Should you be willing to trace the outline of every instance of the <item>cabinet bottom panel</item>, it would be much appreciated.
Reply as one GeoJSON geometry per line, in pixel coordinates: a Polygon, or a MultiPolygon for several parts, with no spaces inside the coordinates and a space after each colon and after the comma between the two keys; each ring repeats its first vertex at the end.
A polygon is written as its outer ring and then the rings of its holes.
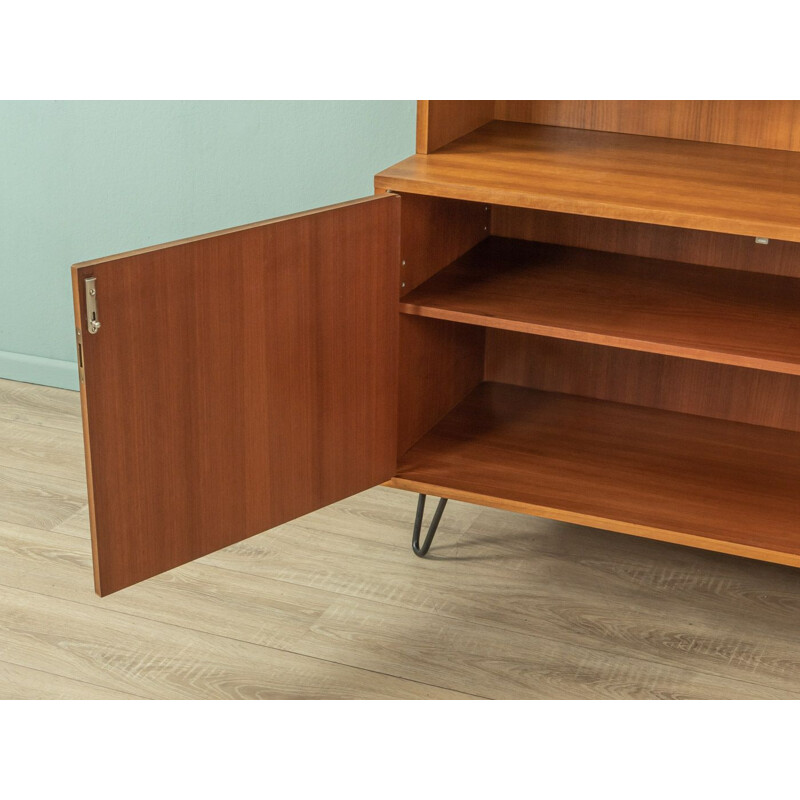
{"type": "Polygon", "coordinates": [[[400,458],[391,486],[528,514],[800,567],[800,433],[594,399],[487,382],[482,384],[400,458]]]}

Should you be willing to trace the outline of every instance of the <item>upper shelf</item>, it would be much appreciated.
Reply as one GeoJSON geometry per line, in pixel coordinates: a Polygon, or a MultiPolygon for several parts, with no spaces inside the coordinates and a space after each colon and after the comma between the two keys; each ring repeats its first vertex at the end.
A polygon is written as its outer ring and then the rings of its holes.
{"type": "Polygon", "coordinates": [[[402,298],[399,308],[403,313],[641,351],[800,375],[800,279],[700,266],[501,238],[490,237],[402,298]]]}
{"type": "Polygon", "coordinates": [[[376,175],[375,188],[481,202],[800,242],[800,153],[765,149],[511,122],[493,121],[431,154],[413,156],[376,175]]]}

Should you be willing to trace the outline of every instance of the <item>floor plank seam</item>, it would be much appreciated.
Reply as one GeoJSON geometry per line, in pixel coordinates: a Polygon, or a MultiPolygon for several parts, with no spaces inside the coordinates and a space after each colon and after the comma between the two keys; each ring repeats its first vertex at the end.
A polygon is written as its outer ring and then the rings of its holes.
{"type": "Polygon", "coordinates": [[[55,425],[50,425],[43,423],[38,423],[6,416],[0,413],[0,422],[5,422],[17,425],[24,425],[33,428],[37,430],[41,429],[57,431],[73,436],[79,441],[82,437],[82,433],[80,429],[76,430],[71,427],[62,427],[55,425]]]}
{"type": "MultiPolygon", "coordinates": [[[[800,699],[800,693],[791,693],[779,686],[742,677],[732,678],[705,668],[673,665],[643,655],[629,655],[623,648],[619,651],[610,650],[595,643],[588,643],[584,645],[571,644],[568,640],[542,634],[532,634],[520,629],[499,625],[494,625],[485,621],[466,620],[455,616],[416,609],[407,606],[332,590],[322,590],[330,591],[334,594],[356,600],[377,603],[394,608],[457,621],[523,636],[532,640],[573,646],[589,652],[596,652],[615,657],[625,656],[630,659],[658,667],[672,666],[676,669],[720,679],[736,681],[740,683],[755,686],[767,686],[778,691],[783,691],[800,699]]],[[[312,589],[317,589],[312,584],[298,583],[275,577],[267,579],[291,585],[297,585],[312,589]]],[[[218,568],[246,574],[250,573],[230,567],[221,566],[218,568]]]]}
{"type": "MultiPolygon", "coordinates": [[[[42,674],[67,680],[87,686],[98,691],[106,690],[122,694],[129,694],[133,698],[141,700],[151,699],[146,696],[137,694],[132,691],[108,687],[86,681],[76,677],[62,675],[48,670],[43,670],[39,668],[2,659],[0,659],[0,664],[4,664],[42,674]]],[[[0,696],[0,700],[5,699],[0,696]]],[[[26,698],[30,700],[36,698],[26,698]]]]}
{"type": "Polygon", "coordinates": [[[460,688],[448,687],[429,683],[405,676],[355,665],[346,662],[342,662],[317,656],[311,656],[305,653],[289,650],[293,654],[311,658],[326,663],[346,667],[364,672],[407,681],[422,686],[443,691],[454,692],[477,699],[489,700],[493,698],[467,691],[460,688]]]}
{"type": "MultiPolygon", "coordinates": [[[[299,583],[276,577],[264,578],[292,586],[299,586],[328,594],[334,597],[344,597],[363,602],[375,603],[444,619],[450,619],[489,629],[509,632],[537,641],[543,641],[569,645],[569,640],[542,634],[532,634],[520,629],[501,625],[495,625],[486,621],[477,622],[450,615],[417,609],[376,598],[367,598],[347,592],[328,589],[321,589],[309,583],[299,583]]],[[[188,626],[156,620],[150,616],[137,614],[132,612],[119,611],[115,609],[113,613],[120,613],[138,619],[144,619],[159,624],[172,625],[180,629],[193,630],[200,633],[236,641],[325,661],[327,660],[288,649],[259,644],[246,639],[207,632],[188,626]]],[[[742,677],[731,678],[710,669],[673,665],[677,669],[726,680],[734,680],[744,684],[756,686],[768,686],[779,691],[787,691],[782,686],[777,686],[772,682],[767,683],[742,677]]],[[[611,656],[619,657],[620,653],[597,644],[593,643],[584,645],[573,645],[589,651],[602,652],[611,656]]],[[[228,570],[253,577],[253,573],[236,567],[217,564],[203,564],[214,569],[228,570]]],[[[629,657],[637,661],[657,666],[663,666],[664,662],[648,656],[638,655],[629,657]]],[[[339,538],[346,539],[355,539],[347,534],[331,533],[339,538]]],[[[72,600],[85,606],[92,607],[90,604],[72,600]]],[[[46,597],[53,597],[37,592],[31,592],[46,597]]],[[[345,666],[353,666],[342,662],[328,662],[339,663],[345,666]]],[[[407,680],[412,680],[401,676],[393,676],[407,680]]],[[[434,687],[443,689],[446,687],[434,687]]]]}
{"type": "MultiPolygon", "coordinates": [[[[186,631],[191,631],[202,635],[230,641],[261,648],[265,650],[285,653],[329,664],[334,664],[363,672],[391,677],[424,686],[445,691],[456,692],[480,699],[491,699],[462,690],[427,683],[413,678],[409,678],[353,665],[345,662],[339,662],[290,649],[262,644],[230,635],[209,632],[186,625],[179,625],[173,622],[158,620],[151,617],[117,609],[105,609],[104,613],[119,615],[138,620],[145,620],[157,625],[163,625],[186,631]]],[[[5,588],[17,592],[31,594],[51,600],[55,600],[61,603],[77,604],[89,608],[97,609],[97,606],[77,600],[66,600],[62,598],[30,590],[26,590],[0,583],[5,588]]],[[[60,675],[60,677],[72,679],[70,676],[60,675]]]]}

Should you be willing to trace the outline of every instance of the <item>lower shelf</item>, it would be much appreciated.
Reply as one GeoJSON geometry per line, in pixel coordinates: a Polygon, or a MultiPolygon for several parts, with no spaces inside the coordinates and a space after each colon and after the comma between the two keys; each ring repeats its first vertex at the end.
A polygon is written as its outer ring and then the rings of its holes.
{"type": "Polygon", "coordinates": [[[800,433],[493,383],[483,383],[402,457],[390,486],[651,538],[800,567],[800,433]]]}

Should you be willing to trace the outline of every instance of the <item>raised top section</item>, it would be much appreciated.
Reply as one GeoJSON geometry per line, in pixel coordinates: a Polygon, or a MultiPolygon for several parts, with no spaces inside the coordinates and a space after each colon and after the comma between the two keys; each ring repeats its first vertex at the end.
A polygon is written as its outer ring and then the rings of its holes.
{"type": "Polygon", "coordinates": [[[428,155],[415,155],[376,175],[376,188],[514,206],[800,242],[800,153],[720,144],[501,121],[493,121],[428,155]]]}
{"type": "MultiPolygon", "coordinates": [[[[496,100],[492,112],[493,119],[654,136],[785,150],[800,151],[800,101],[783,100],[594,100],[496,100]]],[[[442,111],[437,109],[434,114],[442,117],[442,111]]]]}
{"type": "Polygon", "coordinates": [[[431,153],[494,119],[498,120],[672,138],[784,150],[800,151],[800,101],[793,100],[419,100],[417,114],[417,154],[431,153]]]}

